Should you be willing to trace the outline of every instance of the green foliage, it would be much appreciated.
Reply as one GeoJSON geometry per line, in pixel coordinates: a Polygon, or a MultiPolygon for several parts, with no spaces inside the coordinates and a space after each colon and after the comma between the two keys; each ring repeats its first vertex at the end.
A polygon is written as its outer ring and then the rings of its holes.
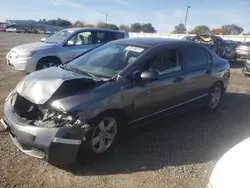
{"type": "Polygon", "coordinates": [[[135,23],[131,25],[130,31],[133,32],[138,32],[151,33],[155,33],[156,31],[154,27],[153,27],[151,23],[147,23],[143,24],[139,23],[135,23]]]}
{"type": "Polygon", "coordinates": [[[184,34],[186,30],[184,24],[180,23],[181,24],[176,25],[174,31],[171,33],[176,34],[184,34]]]}
{"type": "Polygon", "coordinates": [[[244,30],[243,28],[234,24],[227,24],[229,25],[224,25],[221,27],[225,32],[225,34],[230,35],[237,35],[241,34],[244,30]]]}
{"type": "Polygon", "coordinates": [[[64,19],[58,18],[56,19],[49,20],[43,19],[41,20],[40,18],[39,22],[42,23],[50,25],[64,27],[68,27],[72,26],[72,23],[69,21],[64,19]]]}
{"type": "Polygon", "coordinates": [[[190,34],[204,34],[211,33],[210,28],[208,26],[204,25],[201,25],[197,26],[192,30],[188,33],[190,34]]]}

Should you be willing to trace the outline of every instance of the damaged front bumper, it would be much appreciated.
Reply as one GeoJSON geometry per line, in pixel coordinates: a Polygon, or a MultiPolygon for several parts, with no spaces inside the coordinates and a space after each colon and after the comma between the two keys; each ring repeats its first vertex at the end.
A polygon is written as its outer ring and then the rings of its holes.
{"type": "Polygon", "coordinates": [[[11,138],[16,146],[23,152],[27,154],[41,159],[46,159],[50,163],[56,165],[62,164],[71,163],[75,161],[77,157],[79,147],[84,139],[88,129],[79,127],[56,127],[54,128],[40,127],[29,125],[26,121],[11,110],[10,100],[7,100],[4,106],[4,117],[1,121],[1,124],[4,126],[5,130],[9,132],[11,138]]]}

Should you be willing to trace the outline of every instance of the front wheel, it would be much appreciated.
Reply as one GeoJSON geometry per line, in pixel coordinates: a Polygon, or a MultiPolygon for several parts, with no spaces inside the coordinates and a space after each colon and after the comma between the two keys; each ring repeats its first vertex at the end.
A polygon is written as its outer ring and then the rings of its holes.
{"type": "Polygon", "coordinates": [[[116,140],[116,139],[118,132],[118,128],[120,125],[120,121],[118,117],[114,114],[108,113],[110,114],[104,114],[99,116],[92,120],[89,124],[91,128],[91,129],[85,137],[86,137],[86,141],[82,143],[79,152],[80,159],[84,158],[93,157],[103,154],[110,150],[113,146],[116,140]]]}
{"type": "Polygon", "coordinates": [[[59,65],[60,64],[62,63],[56,58],[50,57],[52,58],[44,58],[42,59],[38,62],[36,70],[40,70],[49,68],[55,66],[59,65]]]}
{"type": "Polygon", "coordinates": [[[215,83],[213,87],[212,87],[210,92],[209,94],[208,101],[206,106],[209,111],[216,111],[219,106],[222,99],[224,93],[224,89],[222,84],[220,83],[215,83]]]}

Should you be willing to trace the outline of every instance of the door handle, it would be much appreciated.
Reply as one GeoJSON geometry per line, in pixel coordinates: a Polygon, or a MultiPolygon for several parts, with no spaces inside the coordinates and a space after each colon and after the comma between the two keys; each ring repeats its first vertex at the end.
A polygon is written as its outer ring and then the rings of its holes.
{"type": "Polygon", "coordinates": [[[179,83],[184,81],[186,79],[183,77],[177,77],[173,82],[179,83]]]}
{"type": "Polygon", "coordinates": [[[210,75],[211,73],[212,75],[212,70],[207,70],[205,73],[210,75]]]}

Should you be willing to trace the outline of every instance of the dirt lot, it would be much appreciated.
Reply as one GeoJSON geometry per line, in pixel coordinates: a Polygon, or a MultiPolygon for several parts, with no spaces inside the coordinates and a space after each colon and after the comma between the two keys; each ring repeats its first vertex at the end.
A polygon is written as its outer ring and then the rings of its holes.
{"type": "MultiPolygon", "coordinates": [[[[138,129],[132,133],[126,138],[122,139],[113,154],[82,165],[78,164],[71,165],[62,169],[52,166],[45,162],[26,155],[17,150],[6,133],[0,133],[0,187],[87,187],[105,187],[109,188],[114,187],[125,188],[144,187],[161,187],[194,188],[205,187],[212,170],[218,159],[224,152],[237,143],[250,135],[250,128],[249,124],[250,120],[249,112],[250,100],[250,78],[246,77],[241,73],[243,61],[238,64],[233,64],[231,71],[232,74],[230,86],[222,104],[220,108],[216,114],[207,114],[198,110],[174,117],[155,122],[150,126],[138,129]]],[[[16,34],[0,33],[0,118],[3,114],[3,107],[4,99],[16,84],[25,74],[16,71],[6,65],[5,58],[6,53],[14,46],[28,42],[39,41],[42,36],[29,34],[16,34]]]]}

